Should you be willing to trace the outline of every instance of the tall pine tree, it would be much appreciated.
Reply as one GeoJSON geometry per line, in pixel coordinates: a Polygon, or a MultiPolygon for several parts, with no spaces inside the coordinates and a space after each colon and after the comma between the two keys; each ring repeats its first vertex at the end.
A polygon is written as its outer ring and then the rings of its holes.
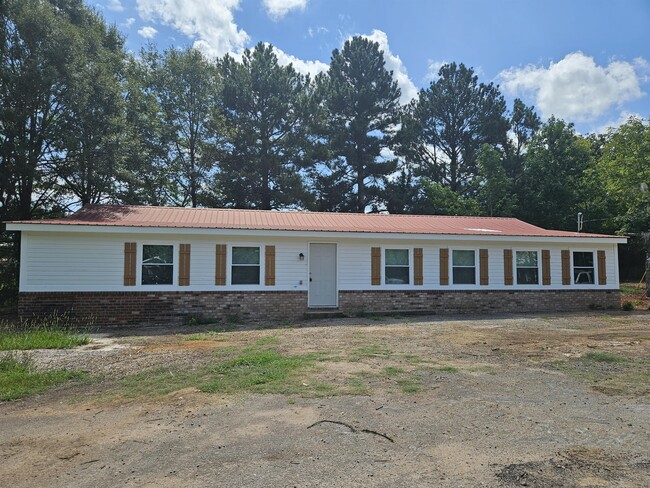
{"type": "Polygon", "coordinates": [[[382,150],[390,147],[398,119],[400,91],[391,72],[385,68],[384,56],[377,43],[362,37],[355,37],[345,42],[342,50],[335,49],[332,54],[330,66],[327,73],[317,78],[317,90],[323,115],[316,130],[326,149],[326,156],[318,173],[314,176],[316,180],[331,179],[328,186],[338,189],[333,194],[318,198],[322,210],[348,210],[364,213],[368,206],[377,206],[379,199],[383,178],[395,170],[395,161],[381,157],[382,150]]]}
{"type": "Polygon", "coordinates": [[[281,67],[271,45],[260,43],[252,50],[246,50],[240,62],[227,54],[220,62],[223,84],[221,107],[228,131],[225,135],[225,150],[220,154],[221,163],[213,183],[212,204],[241,208],[275,209],[302,205],[306,196],[301,172],[310,164],[305,156],[305,121],[308,116],[308,95],[310,81],[296,71],[291,65],[281,67]]]}

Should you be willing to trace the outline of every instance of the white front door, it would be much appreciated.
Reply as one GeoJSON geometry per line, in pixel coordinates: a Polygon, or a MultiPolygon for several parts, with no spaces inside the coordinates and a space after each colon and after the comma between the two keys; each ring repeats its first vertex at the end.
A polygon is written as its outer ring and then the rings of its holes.
{"type": "Polygon", "coordinates": [[[337,307],[337,244],[310,244],[309,257],[309,287],[308,302],[310,307],[337,307]]]}

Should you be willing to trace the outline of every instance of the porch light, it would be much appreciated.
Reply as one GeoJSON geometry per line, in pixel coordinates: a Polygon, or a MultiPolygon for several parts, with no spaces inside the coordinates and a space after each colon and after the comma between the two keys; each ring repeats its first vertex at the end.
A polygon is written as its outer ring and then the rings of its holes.
{"type": "Polygon", "coordinates": [[[304,261],[305,257],[304,253],[300,252],[302,253],[299,253],[299,259],[300,261],[304,261]]]}

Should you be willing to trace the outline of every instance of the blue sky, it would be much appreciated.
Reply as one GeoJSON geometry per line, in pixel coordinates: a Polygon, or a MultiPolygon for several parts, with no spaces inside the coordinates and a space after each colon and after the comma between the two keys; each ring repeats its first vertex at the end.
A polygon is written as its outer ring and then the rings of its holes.
{"type": "Polygon", "coordinates": [[[544,120],[553,114],[575,124],[581,133],[602,131],[608,126],[617,126],[630,115],[650,118],[650,0],[518,0],[197,0],[98,0],[92,5],[125,34],[128,49],[136,51],[148,42],[153,42],[161,49],[171,46],[195,46],[210,56],[220,56],[228,52],[237,54],[261,41],[273,44],[282,63],[292,62],[299,71],[313,73],[326,69],[332,49],[339,47],[352,35],[364,35],[380,43],[385,53],[387,67],[392,70],[402,90],[402,101],[406,102],[430,82],[443,62],[457,61],[475,68],[481,81],[498,83],[509,101],[516,96],[535,106],[544,120]]]}

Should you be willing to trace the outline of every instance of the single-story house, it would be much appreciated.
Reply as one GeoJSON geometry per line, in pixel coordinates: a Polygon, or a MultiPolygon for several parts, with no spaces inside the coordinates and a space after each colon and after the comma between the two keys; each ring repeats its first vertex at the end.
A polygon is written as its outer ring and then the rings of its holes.
{"type": "Polygon", "coordinates": [[[329,310],[344,314],[384,312],[461,313],[567,311],[620,306],[617,245],[626,242],[625,237],[548,230],[511,218],[297,212],[133,206],[87,206],[65,218],[7,223],[7,230],[21,232],[20,313],[25,317],[67,312],[82,317],[93,316],[97,325],[117,325],[151,323],[182,323],[190,318],[271,320],[296,319],[310,313],[329,310]]]}

